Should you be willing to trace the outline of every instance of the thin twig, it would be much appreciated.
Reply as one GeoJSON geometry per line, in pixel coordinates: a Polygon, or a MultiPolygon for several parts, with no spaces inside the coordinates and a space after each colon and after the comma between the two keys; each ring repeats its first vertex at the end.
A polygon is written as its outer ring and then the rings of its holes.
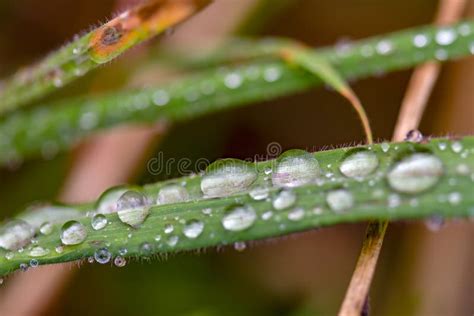
{"type": "MultiPolygon", "coordinates": [[[[388,224],[387,220],[384,222],[373,222],[369,223],[361,252],[339,313],[339,315],[346,316],[361,316],[368,294],[388,224]]],[[[418,127],[422,117],[431,92],[439,75],[441,65],[437,63],[427,63],[416,68],[409,83],[407,91],[401,107],[398,119],[395,127],[393,141],[399,141],[403,140],[407,132],[418,127]]],[[[441,25],[455,22],[461,15],[466,4],[466,0],[442,0],[440,3],[435,23],[441,25]]]]}

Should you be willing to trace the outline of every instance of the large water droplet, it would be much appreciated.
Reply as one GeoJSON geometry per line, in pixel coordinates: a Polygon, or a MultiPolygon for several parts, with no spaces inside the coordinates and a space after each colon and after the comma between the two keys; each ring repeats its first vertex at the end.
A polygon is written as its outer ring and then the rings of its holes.
{"type": "Polygon", "coordinates": [[[106,248],[101,248],[97,250],[96,250],[94,254],[94,260],[100,264],[104,264],[108,263],[111,259],[112,255],[108,249],[106,248]]]}
{"type": "Polygon", "coordinates": [[[452,44],[457,38],[457,34],[454,29],[449,28],[445,28],[447,29],[442,29],[437,32],[435,38],[437,44],[445,46],[448,45],[452,44]]]}
{"type": "Polygon", "coordinates": [[[107,224],[108,222],[106,217],[102,214],[95,214],[91,220],[91,225],[94,230],[100,230],[104,228],[107,224]]]}
{"type": "Polygon", "coordinates": [[[124,223],[129,225],[133,227],[137,227],[143,223],[149,214],[149,208],[147,205],[146,197],[142,194],[138,192],[134,191],[127,191],[121,196],[117,202],[117,214],[120,220],[124,223]]]}
{"type": "Polygon", "coordinates": [[[317,179],[321,172],[318,161],[316,159],[313,155],[303,150],[294,149],[285,152],[277,159],[275,168],[272,174],[272,184],[279,187],[295,187],[309,183],[317,179]]]}
{"type": "Polygon", "coordinates": [[[28,244],[33,237],[35,233],[33,227],[26,222],[22,220],[16,219],[18,220],[13,220],[4,225],[0,229],[0,247],[7,250],[16,250],[28,244]]]}
{"type": "Polygon", "coordinates": [[[209,197],[224,197],[247,189],[257,178],[257,173],[250,164],[244,162],[236,159],[223,159],[215,162],[208,167],[201,181],[201,189],[204,194],[209,197]]]}
{"type": "Polygon", "coordinates": [[[21,215],[21,218],[36,229],[38,229],[46,222],[53,224],[59,223],[63,223],[69,220],[78,219],[85,216],[83,215],[85,214],[74,208],[61,205],[48,205],[44,206],[35,206],[31,207],[27,213],[21,215]]]}
{"type": "Polygon", "coordinates": [[[409,193],[414,194],[422,192],[434,186],[439,180],[443,173],[443,165],[440,159],[431,154],[425,153],[416,153],[406,157],[396,163],[394,167],[387,173],[387,179],[390,186],[395,190],[404,193],[409,193]]]}
{"type": "Polygon", "coordinates": [[[342,174],[347,177],[354,178],[364,177],[370,174],[375,171],[378,166],[379,162],[377,156],[373,152],[367,151],[359,151],[350,155],[344,159],[339,168],[342,174]]]}
{"type": "Polygon", "coordinates": [[[236,205],[229,208],[222,219],[222,224],[225,229],[231,231],[241,231],[250,228],[254,223],[257,218],[256,213],[253,208],[249,206],[240,205],[236,205]]]}
{"type": "Polygon", "coordinates": [[[108,190],[103,193],[100,197],[97,203],[96,208],[97,213],[106,214],[113,213],[117,212],[117,202],[124,193],[128,191],[128,189],[122,186],[118,187],[115,187],[108,190]]]}
{"type": "Polygon", "coordinates": [[[179,185],[169,185],[160,189],[159,191],[157,200],[158,204],[170,204],[174,203],[183,202],[189,199],[189,195],[186,189],[186,188],[183,187],[179,185]]]}
{"type": "Polygon", "coordinates": [[[202,221],[196,220],[191,220],[189,221],[188,221],[183,229],[184,234],[187,238],[194,239],[201,235],[204,229],[204,224],[202,221]]]}
{"type": "Polygon", "coordinates": [[[289,190],[282,190],[275,196],[272,202],[273,207],[277,210],[282,210],[291,207],[296,201],[296,196],[293,191],[289,190]]]}
{"type": "Polygon", "coordinates": [[[354,199],[352,194],[350,191],[343,189],[337,189],[339,190],[334,190],[327,193],[326,200],[328,204],[331,209],[332,210],[337,213],[346,211],[353,207],[354,203],[354,199]]]}
{"type": "Polygon", "coordinates": [[[61,229],[60,239],[64,245],[76,245],[81,243],[85,240],[87,236],[87,232],[86,227],[79,222],[75,221],[69,221],[64,224],[61,229]]]}

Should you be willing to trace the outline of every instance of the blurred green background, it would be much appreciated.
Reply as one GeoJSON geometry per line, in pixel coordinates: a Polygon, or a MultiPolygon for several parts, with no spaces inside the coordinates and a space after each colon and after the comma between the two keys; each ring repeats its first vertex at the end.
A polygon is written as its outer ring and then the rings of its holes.
{"type": "MultiPolygon", "coordinates": [[[[240,253],[230,248],[178,255],[149,262],[131,262],[124,268],[86,264],[75,270],[43,314],[55,315],[333,315],[337,312],[350,278],[364,234],[365,224],[340,226],[275,240],[256,242],[240,253]]],[[[168,73],[152,60],[158,46],[176,46],[197,47],[204,42],[217,41],[241,30],[241,35],[291,37],[316,47],[330,45],[428,23],[433,20],[439,2],[432,0],[216,0],[215,4],[164,38],[147,43],[48,98],[48,100],[81,94],[90,94],[127,87],[148,85],[169,79],[168,73]]],[[[165,159],[234,157],[243,159],[265,154],[268,143],[279,142],[284,149],[302,148],[314,151],[329,146],[339,146],[363,142],[364,136],[355,113],[342,97],[324,88],[309,92],[219,113],[171,126],[149,157],[163,153],[165,159]]],[[[472,223],[454,222],[437,232],[429,232],[422,223],[396,223],[390,226],[373,286],[370,304],[374,315],[471,315],[474,311],[474,252],[472,246],[474,231],[472,223]]],[[[69,40],[81,30],[85,30],[138,1],[90,0],[2,0],[0,4],[0,76],[5,77],[24,65],[28,65],[69,40]]],[[[445,64],[420,129],[425,134],[474,134],[473,100],[474,64],[473,58],[445,64]]],[[[35,201],[56,199],[72,165],[83,147],[49,161],[38,160],[25,163],[18,170],[0,170],[0,209],[4,218],[35,201]]],[[[353,87],[365,106],[377,139],[390,139],[411,71],[403,71],[354,82],[353,87]]],[[[162,179],[147,173],[143,166],[131,182],[145,183],[162,179]]],[[[31,289],[43,286],[32,283],[23,286],[25,298],[31,289]]],[[[469,1],[466,17],[474,17],[474,2],[469,1]]],[[[0,290],[0,298],[15,280],[13,276],[0,290]]],[[[111,160],[122,158],[110,155],[111,160]]],[[[123,143],[124,152],[129,144],[123,143]]]]}

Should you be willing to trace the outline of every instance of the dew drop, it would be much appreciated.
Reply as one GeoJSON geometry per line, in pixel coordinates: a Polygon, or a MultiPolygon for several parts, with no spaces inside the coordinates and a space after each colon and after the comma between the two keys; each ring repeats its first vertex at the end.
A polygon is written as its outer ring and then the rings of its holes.
{"type": "Polygon", "coordinates": [[[114,265],[117,267],[124,267],[127,263],[126,259],[121,256],[116,256],[118,257],[115,257],[114,261],[114,265]]]}
{"type": "Polygon", "coordinates": [[[98,201],[96,206],[96,210],[98,213],[105,214],[113,213],[117,212],[117,202],[122,195],[126,192],[128,191],[128,189],[124,187],[114,187],[104,192],[100,197],[98,201]]]}
{"type": "Polygon", "coordinates": [[[225,86],[230,89],[236,89],[240,87],[242,85],[243,81],[243,80],[242,76],[237,73],[233,72],[235,73],[230,73],[225,76],[224,81],[225,86]]]}
{"type": "Polygon", "coordinates": [[[169,236],[167,240],[167,244],[171,247],[175,247],[177,244],[179,240],[179,237],[175,235],[173,236],[169,236]]]}
{"type": "Polygon", "coordinates": [[[127,191],[121,196],[117,202],[117,214],[120,220],[124,223],[130,225],[128,226],[137,227],[143,223],[149,214],[149,207],[147,206],[146,197],[141,193],[134,191],[127,191]]]}
{"type": "Polygon", "coordinates": [[[348,210],[353,207],[354,201],[353,195],[350,191],[343,189],[337,189],[339,190],[334,190],[327,193],[326,200],[326,201],[331,209],[332,210],[337,213],[343,212],[348,210]]]}
{"type": "Polygon", "coordinates": [[[388,152],[390,148],[390,144],[386,142],[382,142],[380,146],[383,152],[386,153],[388,152]]]}
{"type": "Polygon", "coordinates": [[[444,217],[443,217],[440,215],[434,215],[425,220],[425,224],[427,228],[431,231],[435,232],[438,231],[444,226],[445,222],[444,217]]]}
{"type": "Polygon", "coordinates": [[[169,185],[160,189],[159,191],[157,200],[158,204],[170,204],[174,203],[183,202],[189,199],[189,195],[186,189],[186,188],[183,187],[179,185],[169,185]]]}
{"type": "Polygon", "coordinates": [[[108,222],[106,217],[102,214],[95,214],[91,220],[91,225],[94,230],[100,230],[104,228],[107,224],[108,222]]]}
{"type": "Polygon", "coordinates": [[[427,46],[429,42],[429,38],[424,34],[416,34],[413,39],[413,44],[416,46],[414,47],[422,48],[427,46]]]}
{"type": "Polygon", "coordinates": [[[415,143],[419,143],[423,141],[424,137],[422,133],[418,130],[414,129],[408,132],[405,137],[405,141],[413,142],[415,143]]]}
{"type": "Polygon", "coordinates": [[[38,267],[39,263],[38,260],[34,259],[31,259],[29,263],[29,265],[31,268],[35,268],[38,267]]]}
{"type": "Polygon", "coordinates": [[[456,205],[460,204],[462,200],[462,196],[461,193],[457,192],[453,192],[448,195],[448,202],[452,205],[456,205]]]}
{"type": "Polygon", "coordinates": [[[234,244],[234,248],[235,250],[240,252],[244,251],[247,247],[246,243],[244,242],[235,242],[234,244]]]}
{"type": "Polygon", "coordinates": [[[20,219],[16,219],[9,222],[0,228],[0,247],[7,250],[16,250],[28,244],[29,244],[35,233],[33,227],[26,222],[20,219]]]}
{"type": "Polygon", "coordinates": [[[262,220],[266,221],[270,219],[273,215],[273,213],[270,209],[269,211],[265,211],[261,216],[262,220]]]}
{"type": "Polygon", "coordinates": [[[36,257],[42,257],[46,255],[50,252],[49,250],[39,246],[34,246],[29,252],[29,256],[36,257]]]}
{"type": "Polygon", "coordinates": [[[129,251],[125,248],[120,248],[119,251],[120,256],[125,256],[128,252],[129,251]]]}
{"type": "Polygon", "coordinates": [[[55,249],[56,253],[60,254],[63,253],[64,249],[64,247],[60,245],[61,246],[56,246],[55,249]]]}
{"type": "Polygon", "coordinates": [[[183,229],[183,233],[187,238],[194,239],[201,235],[204,229],[204,224],[202,221],[196,220],[195,219],[187,222],[183,229]]]}
{"type": "Polygon", "coordinates": [[[81,243],[85,240],[87,236],[87,232],[86,227],[79,222],[75,221],[68,221],[62,226],[61,230],[60,239],[64,245],[76,245],[81,243]]]}
{"type": "Polygon", "coordinates": [[[100,264],[104,264],[108,263],[111,259],[112,255],[108,249],[106,248],[100,248],[94,252],[94,260],[100,264]]]}
{"type": "Polygon", "coordinates": [[[221,159],[208,166],[206,172],[201,181],[201,189],[204,195],[208,197],[224,197],[247,189],[257,178],[257,172],[248,163],[235,159],[221,159]]]}
{"type": "Polygon", "coordinates": [[[266,199],[269,195],[269,188],[267,187],[259,187],[252,189],[249,193],[249,194],[252,199],[257,201],[266,199]]]}
{"type": "Polygon", "coordinates": [[[201,210],[203,211],[201,212],[205,215],[209,215],[208,216],[212,215],[212,209],[210,208],[205,208],[201,210]]]}
{"type": "Polygon", "coordinates": [[[443,165],[440,159],[431,154],[423,153],[416,153],[402,159],[402,160],[395,164],[392,169],[388,172],[387,177],[388,182],[391,188],[399,192],[415,194],[425,191],[434,186],[440,179],[443,173],[443,165]]]}
{"type": "Polygon", "coordinates": [[[442,29],[437,32],[435,38],[436,42],[440,45],[445,46],[452,44],[457,38],[457,34],[454,30],[449,28],[450,29],[442,29]]]}
{"type": "Polygon", "coordinates": [[[5,259],[8,260],[12,260],[14,257],[14,253],[12,252],[7,252],[5,255],[5,259]]]}
{"type": "Polygon", "coordinates": [[[304,216],[304,209],[299,207],[291,210],[288,214],[288,219],[292,221],[297,221],[301,220],[304,216]]]}
{"type": "Polygon", "coordinates": [[[222,224],[225,229],[231,231],[241,231],[250,228],[254,223],[257,217],[257,216],[253,208],[249,206],[240,205],[230,206],[222,219],[222,224]]]}
{"type": "Polygon", "coordinates": [[[376,49],[379,54],[383,55],[387,55],[393,52],[394,48],[392,42],[391,42],[387,40],[382,40],[376,45],[376,49]]]}
{"type": "Polygon", "coordinates": [[[278,187],[294,187],[303,185],[311,182],[317,179],[321,172],[319,164],[315,157],[311,154],[303,150],[293,149],[294,150],[289,150],[284,153],[277,159],[275,168],[272,174],[272,184],[278,187]]]}
{"type": "Polygon", "coordinates": [[[171,224],[166,224],[164,228],[164,230],[165,234],[169,234],[173,232],[174,230],[174,226],[171,224]]]}
{"type": "Polygon", "coordinates": [[[282,190],[275,196],[272,202],[273,207],[277,210],[282,210],[290,207],[294,205],[296,201],[296,196],[293,191],[287,190],[282,190]]]}
{"type": "Polygon", "coordinates": [[[53,229],[53,225],[49,222],[44,222],[40,227],[39,229],[41,234],[46,235],[48,235],[52,233],[53,229]]]}
{"type": "Polygon", "coordinates": [[[263,71],[263,76],[264,80],[271,83],[272,82],[278,81],[281,77],[282,74],[280,69],[272,66],[267,68],[263,71]]]}
{"type": "Polygon", "coordinates": [[[149,256],[153,252],[153,248],[152,244],[148,243],[149,242],[145,242],[140,245],[140,252],[142,255],[149,256]]]}
{"type": "Polygon", "coordinates": [[[163,106],[167,104],[170,100],[170,97],[168,93],[164,90],[157,90],[153,95],[153,103],[158,106],[163,106]]]}
{"type": "Polygon", "coordinates": [[[359,151],[350,155],[344,159],[339,168],[342,174],[350,178],[358,178],[367,176],[376,170],[378,166],[379,162],[377,156],[373,152],[367,151],[359,151]]]}
{"type": "Polygon", "coordinates": [[[456,141],[451,144],[451,150],[455,153],[460,153],[462,151],[463,147],[462,143],[458,141],[456,141]]]}

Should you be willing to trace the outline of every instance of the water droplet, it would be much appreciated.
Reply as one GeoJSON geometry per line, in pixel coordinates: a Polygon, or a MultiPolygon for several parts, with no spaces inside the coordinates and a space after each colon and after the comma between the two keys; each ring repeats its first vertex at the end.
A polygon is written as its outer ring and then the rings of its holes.
{"type": "Polygon", "coordinates": [[[427,46],[429,42],[429,37],[424,34],[416,34],[413,39],[413,44],[416,46],[414,47],[422,48],[427,46]]]}
{"type": "Polygon", "coordinates": [[[115,187],[108,190],[103,193],[102,194],[99,199],[96,206],[96,211],[99,213],[104,214],[115,213],[117,210],[117,202],[122,195],[126,192],[128,191],[128,189],[122,186],[118,187],[115,187]]]}
{"type": "Polygon", "coordinates": [[[157,90],[153,95],[153,103],[158,106],[162,106],[166,105],[170,101],[170,97],[167,91],[163,90],[157,90]]]}
{"type": "Polygon", "coordinates": [[[107,224],[108,222],[106,217],[102,214],[96,214],[91,220],[91,225],[94,230],[100,230],[104,228],[107,224]]]}
{"type": "Polygon", "coordinates": [[[240,205],[236,205],[229,208],[222,219],[222,224],[225,229],[231,231],[241,231],[250,228],[254,223],[257,217],[257,216],[253,208],[249,206],[240,205]]]}
{"type": "Polygon", "coordinates": [[[399,195],[394,193],[393,193],[388,196],[388,207],[390,208],[394,208],[399,207],[401,203],[401,199],[399,195]]]}
{"type": "Polygon", "coordinates": [[[94,260],[100,264],[105,264],[109,262],[110,262],[112,255],[108,249],[106,248],[100,248],[94,252],[94,260]]]}
{"type": "Polygon", "coordinates": [[[87,236],[87,232],[86,227],[79,222],[75,221],[68,221],[62,226],[61,230],[60,239],[64,245],[76,245],[81,243],[85,240],[87,236]]]}
{"type": "Polygon", "coordinates": [[[408,132],[405,137],[405,141],[413,142],[415,143],[419,143],[423,141],[424,137],[422,133],[418,130],[414,129],[408,132]]]}
{"type": "Polygon", "coordinates": [[[386,142],[382,142],[380,146],[382,150],[384,153],[388,152],[390,148],[390,144],[386,142]]]}
{"type": "Polygon", "coordinates": [[[462,151],[463,147],[462,143],[458,141],[456,141],[452,143],[451,146],[452,151],[456,153],[460,153],[462,151]]]}
{"type": "Polygon", "coordinates": [[[296,201],[296,196],[293,191],[287,190],[282,190],[275,196],[272,202],[273,207],[277,210],[282,210],[290,207],[294,205],[296,201]]]}
{"type": "Polygon", "coordinates": [[[140,253],[143,255],[147,256],[151,255],[153,251],[153,247],[152,244],[148,243],[149,242],[145,242],[140,245],[140,253]]]}
{"type": "Polygon", "coordinates": [[[125,256],[128,252],[129,251],[125,248],[120,248],[119,251],[120,256],[125,256]]]}
{"type": "Polygon", "coordinates": [[[194,239],[201,235],[204,229],[204,224],[202,221],[196,220],[195,219],[187,222],[184,228],[183,227],[183,232],[184,234],[187,238],[194,239]]]}
{"type": "Polygon", "coordinates": [[[438,145],[438,148],[442,151],[446,150],[447,146],[448,145],[444,142],[440,142],[438,145]]]}
{"type": "Polygon", "coordinates": [[[422,192],[434,186],[439,180],[443,173],[443,165],[440,159],[431,154],[423,153],[416,153],[406,157],[396,163],[394,167],[387,173],[387,179],[390,186],[395,190],[404,193],[409,193],[414,194],[422,192]]]}
{"type": "Polygon", "coordinates": [[[243,83],[243,79],[241,75],[237,73],[230,73],[225,76],[224,81],[225,86],[230,89],[235,89],[239,88],[242,84],[243,83]]]}
{"type": "Polygon", "coordinates": [[[62,246],[56,246],[55,249],[56,253],[60,254],[64,251],[64,247],[62,246]]]}
{"type": "Polygon", "coordinates": [[[114,265],[117,267],[123,267],[125,266],[127,262],[126,259],[121,256],[116,256],[118,257],[115,257],[114,261],[114,265]]]}
{"type": "Polygon", "coordinates": [[[265,81],[270,82],[274,82],[280,79],[282,74],[280,69],[277,67],[272,66],[267,68],[263,71],[263,77],[265,81]]]}
{"type": "Polygon", "coordinates": [[[120,220],[124,223],[129,225],[133,227],[137,227],[143,223],[149,214],[149,207],[145,204],[147,204],[146,197],[142,194],[138,192],[134,191],[127,191],[121,196],[117,202],[117,214],[120,220]]]}
{"type": "Polygon", "coordinates": [[[272,184],[279,187],[294,187],[303,185],[311,182],[317,179],[321,172],[318,161],[316,159],[313,155],[303,150],[295,149],[284,152],[277,160],[275,168],[272,174],[272,184]]]}
{"type": "Polygon", "coordinates": [[[270,210],[265,212],[261,215],[262,220],[266,221],[270,219],[273,216],[273,212],[270,210]]]}
{"type": "Polygon", "coordinates": [[[33,227],[23,220],[16,219],[11,221],[4,225],[0,229],[0,247],[7,250],[16,250],[28,244],[33,237],[35,233],[33,227]]]}
{"type": "Polygon", "coordinates": [[[440,230],[444,225],[445,221],[443,217],[440,215],[433,215],[426,220],[425,219],[425,224],[427,228],[431,231],[435,232],[440,230]]]}
{"type": "Polygon", "coordinates": [[[53,225],[49,222],[44,222],[40,227],[40,233],[44,235],[48,235],[52,233],[53,229],[53,225]]]}
{"type": "Polygon", "coordinates": [[[174,203],[183,202],[189,199],[189,195],[186,189],[186,188],[183,187],[179,185],[169,185],[164,187],[159,190],[157,202],[160,204],[170,204],[174,203]]]}
{"type": "Polygon", "coordinates": [[[205,215],[212,215],[212,209],[210,208],[206,208],[202,210],[202,213],[205,215]]]}
{"type": "Polygon", "coordinates": [[[462,200],[462,196],[461,193],[457,192],[453,192],[448,195],[448,202],[452,205],[456,205],[460,204],[462,200]]]}
{"type": "Polygon", "coordinates": [[[367,151],[358,151],[346,157],[341,164],[339,169],[344,176],[351,178],[356,178],[368,176],[370,174],[375,171],[378,166],[379,162],[377,156],[373,152],[367,151]]]}
{"type": "Polygon", "coordinates": [[[266,199],[269,195],[269,188],[267,187],[259,187],[252,189],[249,193],[250,197],[254,200],[262,200],[266,199]]]}
{"type": "Polygon", "coordinates": [[[31,268],[35,268],[38,267],[39,263],[38,260],[34,259],[31,259],[29,263],[29,265],[31,268]]]}
{"type": "Polygon", "coordinates": [[[468,176],[470,172],[470,169],[468,165],[464,164],[460,164],[456,166],[456,172],[460,175],[468,176]]]}
{"type": "Polygon", "coordinates": [[[301,220],[304,216],[304,209],[299,207],[291,210],[288,214],[288,219],[292,221],[297,221],[301,220]]]}
{"type": "Polygon", "coordinates": [[[14,258],[14,253],[12,252],[7,252],[5,255],[5,259],[8,260],[10,260],[14,258]]]}
{"type": "Polygon", "coordinates": [[[244,251],[247,247],[245,242],[235,242],[234,244],[234,248],[235,250],[240,252],[244,251]]]}
{"type": "Polygon", "coordinates": [[[435,38],[436,42],[440,45],[445,46],[452,44],[457,38],[457,34],[456,33],[453,29],[447,28],[446,29],[442,29],[437,32],[435,38]]]}
{"type": "Polygon", "coordinates": [[[338,213],[346,211],[353,207],[354,201],[353,195],[350,191],[343,189],[337,189],[339,190],[329,191],[326,197],[326,201],[331,209],[335,212],[338,213]]]}
{"type": "Polygon", "coordinates": [[[167,244],[171,247],[175,247],[177,244],[179,240],[179,237],[175,235],[173,236],[168,237],[167,242],[167,244]]]}
{"type": "Polygon", "coordinates": [[[164,228],[164,232],[167,234],[169,234],[173,232],[174,230],[174,226],[171,224],[166,224],[164,228]]]}
{"type": "Polygon", "coordinates": [[[393,52],[394,48],[392,42],[391,42],[387,40],[383,40],[378,43],[377,42],[376,48],[377,52],[382,55],[387,55],[393,52]]]}
{"type": "Polygon", "coordinates": [[[28,269],[28,265],[24,263],[21,263],[19,266],[19,267],[22,272],[26,272],[28,269]]]}
{"type": "Polygon", "coordinates": [[[224,197],[247,189],[257,178],[257,173],[250,164],[244,162],[236,159],[221,159],[208,166],[206,172],[201,181],[201,189],[204,195],[211,197],[224,197]]]}
{"type": "Polygon", "coordinates": [[[39,246],[34,246],[29,252],[29,256],[36,257],[42,257],[46,255],[50,252],[49,250],[39,246]]]}

